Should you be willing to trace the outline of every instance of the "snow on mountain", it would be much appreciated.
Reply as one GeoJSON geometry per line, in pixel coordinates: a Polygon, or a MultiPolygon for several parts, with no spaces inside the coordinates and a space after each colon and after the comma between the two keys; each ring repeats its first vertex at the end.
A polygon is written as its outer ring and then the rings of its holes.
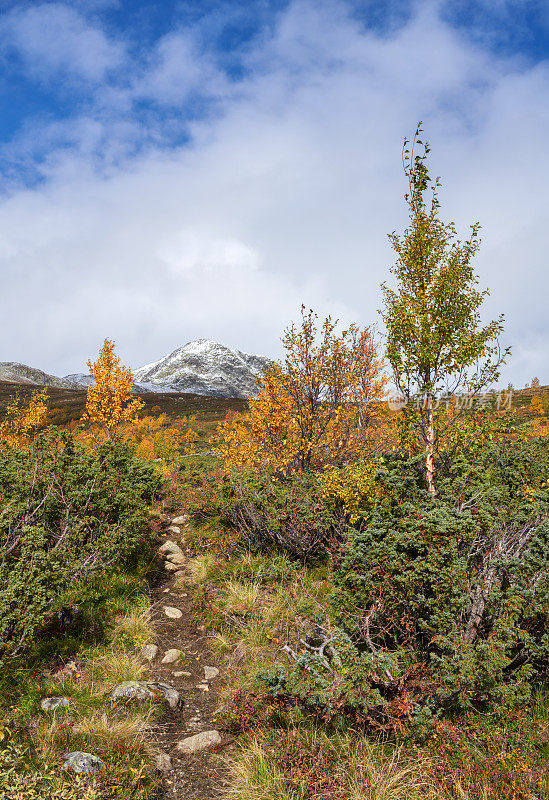
{"type": "MultiPolygon", "coordinates": [[[[136,393],[173,393],[178,391],[178,390],[165,385],[159,385],[151,383],[141,382],[133,382],[133,391],[136,393]]],[[[81,388],[87,388],[96,384],[91,374],[77,373],[64,376],[64,380],[69,381],[81,388]]]]}
{"type": "Polygon", "coordinates": [[[169,387],[176,391],[222,397],[246,398],[257,394],[257,378],[261,377],[272,362],[268,358],[244,353],[240,351],[231,349],[211,340],[200,339],[188,343],[156,362],[144,366],[134,371],[134,380],[138,383],[146,383],[152,386],[167,387],[156,391],[165,391],[169,387]]]}
{"type": "Polygon", "coordinates": [[[40,386],[48,386],[56,388],[63,388],[74,389],[79,388],[67,378],[60,378],[46,373],[41,370],[16,362],[0,362],[0,380],[18,383],[28,384],[40,386]]]}

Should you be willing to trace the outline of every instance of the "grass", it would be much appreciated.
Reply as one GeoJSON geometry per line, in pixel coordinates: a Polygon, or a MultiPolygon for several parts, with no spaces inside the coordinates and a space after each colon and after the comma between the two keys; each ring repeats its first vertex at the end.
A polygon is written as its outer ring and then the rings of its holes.
{"type": "Polygon", "coordinates": [[[253,734],[242,745],[236,757],[231,763],[232,786],[229,796],[230,800],[301,800],[313,797],[340,798],[351,800],[413,800],[428,797],[428,786],[416,764],[412,764],[401,749],[371,742],[361,735],[342,734],[330,736],[318,729],[294,729],[278,731],[276,737],[268,734],[253,734]]]}
{"type": "Polygon", "coordinates": [[[4,793],[3,784],[9,786],[9,775],[22,775],[12,790],[14,800],[106,800],[114,796],[122,800],[150,798],[156,791],[158,779],[155,769],[151,727],[160,709],[156,705],[144,703],[119,706],[108,701],[107,694],[119,682],[145,678],[148,673],[137,653],[143,644],[155,640],[146,606],[146,585],[142,576],[125,574],[103,579],[102,598],[94,612],[105,620],[93,641],[87,641],[76,631],[66,630],[64,634],[46,642],[37,642],[34,651],[19,661],[7,664],[0,674],[0,712],[5,739],[0,745],[0,797],[12,797],[4,793]],[[105,762],[106,768],[84,782],[67,776],[59,767],[62,754],[81,749],[99,756],[105,762]],[[39,700],[49,696],[65,696],[70,703],[52,712],[42,712],[39,700]],[[59,668],[71,658],[77,663],[77,671],[59,675],[59,668]]]}

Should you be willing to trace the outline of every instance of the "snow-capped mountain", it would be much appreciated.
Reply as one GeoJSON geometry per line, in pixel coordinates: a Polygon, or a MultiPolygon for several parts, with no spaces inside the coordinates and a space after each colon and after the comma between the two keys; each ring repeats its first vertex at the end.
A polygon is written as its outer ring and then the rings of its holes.
{"type": "Polygon", "coordinates": [[[231,349],[211,340],[200,339],[188,343],[156,362],[144,366],[134,371],[134,379],[138,385],[143,383],[164,388],[156,391],[167,391],[168,387],[175,391],[222,397],[245,398],[257,394],[257,378],[261,377],[272,362],[268,358],[244,353],[240,351],[231,349]]]}
{"type": "Polygon", "coordinates": [[[74,389],[79,388],[67,378],[59,378],[32,367],[16,362],[0,362],[0,380],[16,383],[20,383],[41,386],[48,386],[56,388],[62,388],[74,389]]]}

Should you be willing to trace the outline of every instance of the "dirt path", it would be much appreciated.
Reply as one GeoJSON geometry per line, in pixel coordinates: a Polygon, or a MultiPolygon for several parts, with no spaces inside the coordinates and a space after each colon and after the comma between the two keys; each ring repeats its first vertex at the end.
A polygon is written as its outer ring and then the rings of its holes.
{"type": "MultiPolygon", "coordinates": [[[[172,769],[165,774],[163,791],[160,796],[166,800],[212,800],[221,796],[226,785],[226,769],[219,754],[226,753],[233,738],[221,729],[214,713],[220,707],[219,691],[223,682],[223,668],[209,650],[204,626],[197,619],[192,607],[193,583],[183,584],[182,577],[189,576],[184,565],[177,576],[172,572],[167,572],[161,564],[158,580],[152,591],[153,607],[152,621],[157,633],[158,654],[151,667],[152,679],[170,684],[177,689],[183,702],[179,710],[166,710],[155,731],[155,738],[160,749],[171,757],[172,769]],[[178,753],[177,742],[202,732],[216,730],[221,734],[221,744],[192,754],[178,753]],[[171,649],[181,650],[182,654],[176,663],[161,664],[164,654],[171,649]],[[219,675],[209,681],[205,681],[205,666],[219,668],[219,675]],[[177,619],[169,618],[164,611],[165,606],[179,609],[183,615],[177,619]]],[[[188,555],[183,538],[171,531],[161,535],[159,545],[168,540],[178,543],[184,554],[188,555]]]]}

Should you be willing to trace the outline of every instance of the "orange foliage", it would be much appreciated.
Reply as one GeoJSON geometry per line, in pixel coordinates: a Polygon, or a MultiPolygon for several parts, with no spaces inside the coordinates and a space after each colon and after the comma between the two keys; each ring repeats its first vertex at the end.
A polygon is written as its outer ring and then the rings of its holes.
{"type": "Polygon", "coordinates": [[[130,400],[133,384],[133,380],[131,370],[120,365],[120,360],[114,353],[114,342],[106,338],[104,344],[100,352],[98,360],[93,364],[89,359],[87,363],[96,385],[88,387],[87,394],[86,410],[83,418],[106,430],[109,439],[121,423],[134,422],[139,411],[145,406],[141,400],[130,400]]]}
{"type": "Polygon", "coordinates": [[[27,445],[33,433],[46,422],[47,414],[47,402],[48,398],[47,389],[34,392],[26,403],[16,399],[8,404],[5,418],[0,424],[0,441],[21,446],[27,445]]]}
{"type": "MultiPolygon", "coordinates": [[[[173,421],[165,413],[158,416],[146,416],[118,426],[116,435],[133,446],[136,456],[145,460],[163,461],[167,465],[177,461],[182,453],[191,454],[195,452],[195,443],[198,437],[192,426],[196,423],[196,416],[184,417],[173,421]]],[[[79,441],[90,447],[95,447],[101,442],[108,438],[108,432],[104,427],[96,426],[91,426],[85,429],[76,430],[76,426],[69,425],[69,429],[73,428],[79,441]]]]}
{"type": "Polygon", "coordinates": [[[545,414],[543,400],[541,394],[534,394],[531,399],[529,410],[532,415],[541,415],[545,414]]]}
{"type": "Polygon", "coordinates": [[[335,323],[328,317],[319,329],[312,311],[306,314],[303,308],[300,328],[293,325],[286,331],[283,341],[286,352],[284,365],[274,364],[259,382],[259,395],[250,401],[248,413],[231,415],[218,429],[215,451],[231,465],[261,465],[283,473],[297,469],[317,469],[327,464],[349,459],[371,449],[373,433],[383,420],[382,398],[385,392],[386,378],[383,372],[383,360],[378,354],[371,329],[361,330],[354,324],[337,336],[335,323]]]}

